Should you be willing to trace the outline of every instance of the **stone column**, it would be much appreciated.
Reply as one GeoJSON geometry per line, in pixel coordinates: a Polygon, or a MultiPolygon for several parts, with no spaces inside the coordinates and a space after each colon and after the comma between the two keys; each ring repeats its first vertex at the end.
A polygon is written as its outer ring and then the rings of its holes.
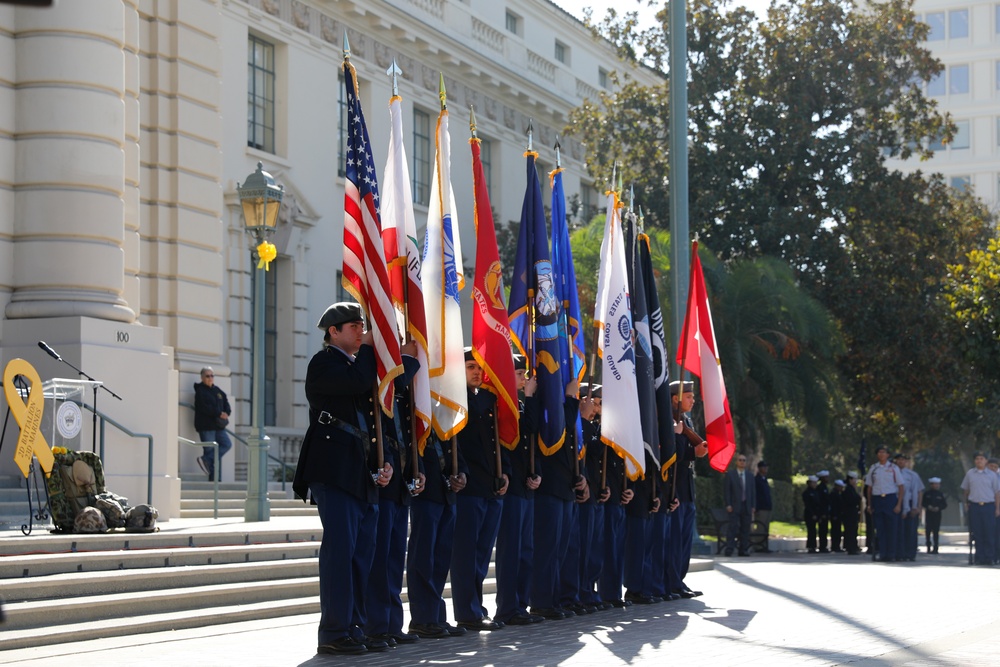
{"type": "Polygon", "coordinates": [[[127,323],[135,321],[135,313],[124,299],[125,125],[125,84],[124,17],[122,0],[93,0],[86,2],[60,3],[57,10],[16,12],[16,104],[15,193],[13,292],[5,310],[8,319],[80,316],[127,323]]]}

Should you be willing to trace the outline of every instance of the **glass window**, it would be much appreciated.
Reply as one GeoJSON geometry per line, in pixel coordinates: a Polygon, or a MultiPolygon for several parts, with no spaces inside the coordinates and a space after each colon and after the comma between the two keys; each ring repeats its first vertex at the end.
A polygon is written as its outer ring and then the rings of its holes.
{"type": "Polygon", "coordinates": [[[506,30],[514,34],[519,34],[519,17],[515,14],[509,11],[506,12],[505,20],[506,30]]]}
{"type": "Polygon", "coordinates": [[[275,134],[275,51],[274,45],[250,34],[248,44],[248,145],[271,153],[275,152],[274,138],[275,134]]]}
{"type": "Polygon", "coordinates": [[[601,87],[606,89],[609,88],[609,76],[607,70],[599,67],[599,77],[598,81],[600,86],[601,87]]]}
{"type": "Polygon", "coordinates": [[[999,115],[996,119],[996,142],[999,147],[1000,145],[1000,117],[999,115]]]}
{"type": "Polygon", "coordinates": [[[950,148],[954,150],[967,149],[970,147],[970,121],[966,120],[962,121],[956,121],[955,124],[957,129],[952,142],[950,148]]]}
{"type": "Polygon", "coordinates": [[[969,65],[954,65],[949,68],[949,94],[956,95],[969,93],[969,65]]]}
{"type": "Polygon", "coordinates": [[[971,177],[967,175],[951,176],[950,183],[951,187],[961,191],[966,191],[970,189],[971,185],[971,177]]]}
{"type": "Polygon", "coordinates": [[[969,19],[968,8],[959,10],[949,11],[948,15],[949,39],[957,39],[968,38],[969,34],[969,19]]]}
{"type": "Polygon", "coordinates": [[[940,137],[934,137],[929,141],[928,148],[932,151],[944,151],[945,147],[940,137]]]}
{"type": "Polygon", "coordinates": [[[346,175],[346,149],[348,140],[347,125],[348,108],[345,82],[342,72],[338,79],[339,86],[338,103],[338,128],[339,144],[338,167],[338,175],[342,177],[346,175]]]}
{"type": "Polygon", "coordinates": [[[1000,90],[1000,61],[995,62],[995,74],[996,86],[997,90],[1000,90]]]}
{"type": "MultiPolygon", "coordinates": [[[[277,419],[277,344],[279,335],[278,318],[278,266],[279,258],[268,271],[263,272],[258,270],[251,271],[251,288],[256,295],[256,281],[263,276],[265,280],[264,319],[264,363],[265,369],[263,385],[264,426],[275,426],[277,419]]],[[[250,322],[251,340],[253,335],[253,321],[250,322]]],[[[251,349],[251,367],[253,367],[253,349],[251,349]]]]}
{"type": "Polygon", "coordinates": [[[557,41],[555,43],[554,56],[557,61],[562,63],[567,64],[568,58],[568,47],[561,43],[557,41]]]}
{"type": "Polygon", "coordinates": [[[413,141],[414,145],[413,156],[412,191],[415,203],[425,205],[429,203],[431,166],[433,158],[432,151],[430,114],[418,109],[414,109],[413,141]]]}
{"type": "Polygon", "coordinates": [[[1000,34],[1000,4],[995,5],[995,33],[1000,34]]]}
{"type": "Polygon", "coordinates": [[[944,40],[946,35],[945,28],[945,16],[944,12],[933,12],[926,15],[925,21],[930,28],[927,37],[927,41],[939,41],[944,40]]]}
{"type": "Polygon", "coordinates": [[[946,90],[944,71],[938,74],[933,76],[927,84],[927,95],[932,97],[935,96],[941,96],[945,94],[946,90]]]}
{"type": "Polygon", "coordinates": [[[581,221],[585,224],[589,222],[599,211],[600,204],[597,189],[592,185],[581,182],[580,188],[582,209],[580,215],[581,221]]]}

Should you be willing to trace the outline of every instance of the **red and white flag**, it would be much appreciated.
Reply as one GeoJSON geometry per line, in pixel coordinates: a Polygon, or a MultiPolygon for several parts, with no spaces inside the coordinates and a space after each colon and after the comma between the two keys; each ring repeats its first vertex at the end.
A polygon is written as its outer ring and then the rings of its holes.
{"type": "Polygon", "coordinates": [[[420,454],[424,450],[431,425],[431,403],[428,367],[426,323],[421,275],[421,261],[417,242],[410,181],[403,136],[401,97],[393,96],[389,105],[391,124],[388,156],[383,181],[383,193],[381,209],[382,237],[388,265],[392,299],[397,311],[397,323],[401,331],[406,331],[417,346],[417,356],[420,366],[412,381],[411,390],[413,402],[415,434],[420,454]]]}
{"type": "Polygon", "coordinates": [[[700,378],[702,400],[705,417],[709,462],[712,468],[720,472],[725,472],[736,449],[735,434],[718,351],[702,268],[697,252],[697,242],[693,242],[687,310],[677,361],[682,370],[687,370],[700,378]]]}
{"type": "Polygon", "coordinates": [[[344,71],[348,102],[348,141],[346,151],[345,208],[343,266],[342,284],[362,306],[368,317],[368,325],[372,330],[377,369],[378,397],[383,411],[391,416],[394,405],[393,379],[403,372],[401,362],[400,345],[395,314],[389,292],[390,286],[382,238],[378,203],[379,197],[377,180],[370,144],[359,98],[353,65],[345,58],[344,71]]]}

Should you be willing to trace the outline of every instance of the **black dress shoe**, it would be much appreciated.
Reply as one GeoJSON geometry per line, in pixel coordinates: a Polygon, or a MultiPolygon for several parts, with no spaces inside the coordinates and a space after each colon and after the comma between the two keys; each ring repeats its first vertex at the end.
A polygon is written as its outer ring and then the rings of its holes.
{"type": "Polygon", "coordinates": [[[397,643],[394,637],[389,633],[379,633],[379,634],[368,636],[365,639],[366,647],[369,642],[384,642],[387,646],[387,648],[395,647],[397,643]]]}
{"type": "Polygon", "coordinates": [[[696,591],[686,587],[683,589],[681,589],[692,597],[697,597],[703,595],[703,592],[699,591],[696,591]]]}
{"type": "Polygon", "coordinates": [[[626,608],[632,606],[632,602],[629,600],[619,598],[621,599],[613,600],[612,599],[611,603],[614,607],[621,608],[626,608]]]}
{"type": "Polygon", "coordinates": [[[636,604],[646,605],[654,603],[654,599],[650,596],[639,593],[631,593],[627,592],[624,599],[633,603],[636,604]]]}
{"type": "Polygon", "coordinates": [[[673,592],[665,594],[664,601],[675,601],[680,599],[683,597],[678,593],[673,592]]]}
{"type": "Polygon", "coordinates": [[[749,557],[751,553],[747,552],[739,552],[738,555],[740,557],[749,557]]]}
{"type": "Polygon", "coordinates": [[[415,624],[411,623],[408,631],[419,638],[433,639],[450,637],[449,629],[436,624],[415,624]]]}
{"type": "Polygon", "coordinates": [[[614,608],[615,605],[611,602],[607,601],[601,601],[599,605],[599,610],[604,611],[614,608]]]}
{"type": "Polygon", "coordinates": [[[411,644],[419,641],[419,636],[413,633],[394,632],[389,635],[397,644],[411,644]]]}
{"type": "Polygon", "coordinates": [[[538,608],[532,607],[531,612],[533,614],[541,616],[545,619],[550,620],[563,620],[567,617],[563,610],[552,608],[538,608]]]}
{"type": "MultiPolygon", "coordinates": [[[[506,625],[516,626],[520,626],[533,624],[535,622],[529,614],[516,614],[505,621],[506,625]]],[[[539,616],[539,621],[544,620],[543,618],[539,616]]]]}
{"type": "Polygon", "coordinates": [[[447,622],[441,624],[446,633],[450,636],[463,636],[467,634],[466,628],[458,626],[453,625],[447,622]]]}
{"type": "Polygon", "coordinates": [[[349,636],[345,636],[326,644],[319,645],[317,649],[317,653],[322,654],[358,654],[367,652],[367,648],[365,644],[349,636]]]}
{"type": "MultiPolygon", "coordinates": [[[[367,636],[360,642],[364,645],[368,652],[381,652],[389,649],[390,645],[387,641],[370,636],[367,636]]],[[[393,646],[395,643],[393,640],[393,646]]]]}
{"type": "Polygon", "coordinates": [[[671,592],[683,598],[688,599],[695,597],[694,592],[687,589],[677,589],[671,592]]]}
{"type": "Polygon", "coordinates": [[[465,629],[469,631],[484,632],[494,631],[501,629],[501,625],[491,620],[487,617],[472,621],[461,621],[457,622],[457,627],[465,629]]]}

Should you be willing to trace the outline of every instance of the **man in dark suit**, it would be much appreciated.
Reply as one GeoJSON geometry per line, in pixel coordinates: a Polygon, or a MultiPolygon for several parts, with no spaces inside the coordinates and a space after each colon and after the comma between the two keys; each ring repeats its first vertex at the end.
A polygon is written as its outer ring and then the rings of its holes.
{"type": "Polygon", "coordinates": [[[750,556],[749,547],[750,524],[752,520],[755,506],[755,485],[754,480],[747,466],[747,460],[745,455],[737,454],[735,466],[728,471],[725,478],[725,498],[726,508],[729,518],[727,541],[725,553],[728,556],[732,555],[734,545],[738,545],[738,555],[742,557],[750,556]]]}
{"type": "Polygon", "coordinates": [[[374,555],[378,514],[379,490],[390,482],[394,471],[388,461],[378,469],[374,423],[376,409],[372,390],[378,376],[371,332],[366,330],[361,306],[356,303],[344,302],[331,305],[319,320],[318,326],[324,333],[324,348],[311,358],[307,369],[305,391],[309,407],[309,426],[304,437],[293,485],[296,495],[304,499],[309,495],[316,506],[324,529],[319,558],[321,616],[318,653],[357,653],[386,650],[389,644],[363,635],[366,618],[364,596],[374,555]]]}

